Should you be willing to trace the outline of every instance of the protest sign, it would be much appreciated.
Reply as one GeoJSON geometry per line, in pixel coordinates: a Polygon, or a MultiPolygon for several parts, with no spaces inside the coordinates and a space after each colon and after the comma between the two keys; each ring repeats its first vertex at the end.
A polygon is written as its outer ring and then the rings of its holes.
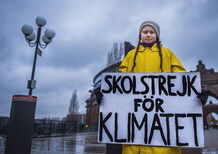
{"type": "Polygon", "coordinates": [[[201,91],[200,82],[200,74],[195,72],[192,73],[135,73],[137,74],[129,73],[103,73],[102,79],[101,90],[104,96],[100,107],[98,133],[98,141],[103,143],[126,144],[150,145],[159,146],[172,146],[195,147],[204,147],[203,124],[203,120],[202,107],[196,94],[201,91]]]}

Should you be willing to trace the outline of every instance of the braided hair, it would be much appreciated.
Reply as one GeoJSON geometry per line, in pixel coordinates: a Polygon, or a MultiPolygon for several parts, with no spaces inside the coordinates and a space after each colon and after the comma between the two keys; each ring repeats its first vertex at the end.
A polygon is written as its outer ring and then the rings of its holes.
{"type": "MultiPolygon", "coordinates": [[[[163,71],[163,60],[161,46],[161,42],[157,36],[157,40],[156,41],[159,55],[160,59],[160,67],[162,73],[163,71]]],[[[141,31],[140,31],[137,45],[136,50],[133,61],[133,65],[131,71],[129,72],[133,72],[134,69],[136,65],[136,57],[137,57],[140,44],[141,40],[141,31]]]]}
{"type": "Polygon", "coordinates": [[[162,73],[163,71],[163,59],[161,47],[161,42],[157,36],[157,40],[156,43],[157,41],[157,46],[160,59],[160,67],[162,73]]]}
{"type": "Polygon", "coordinates": [[[141,40],[141,36],[139,34],[138,44],[137,42],[136,50],[133,61],[133,65],[131,71],[129,72],[133,72],[134,68],[136,65],[136,59],[138,52],[141,40]]]}

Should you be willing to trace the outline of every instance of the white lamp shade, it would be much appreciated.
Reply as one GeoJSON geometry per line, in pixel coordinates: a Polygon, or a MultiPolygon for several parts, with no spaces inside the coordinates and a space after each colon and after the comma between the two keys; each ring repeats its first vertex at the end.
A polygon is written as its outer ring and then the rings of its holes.
{"type": "Polygon", "coordinates": [[[28,40],[30,42],[34,40],[35,40],[36,37],[34,33],[33,33],[30,35],[26,36],[26,40],[28,40]]]}
{"type": "Polygon", "coordinates": [[[46,29],[45,31],[45,35],[50,41],[55,35],[55,31],[50,29],[46,29]]]}
{"type": "Polygon", "coordinates": [[[33,27],[28,25],[24,25],[22,28],[22,31],[25,36],[31,35],[33,32],[33,27]]]}
{"type": "Polygon", "coordinates": [[[50,41],[44,34],[42,38],[42,39],[45,44],[49,44],[50,42],[50,41]]]}
{"type": "Polygon", "coordinates": [[[44,17],[38,16],[40,17],[37,17],[35,21],[37,25],[41,27],[45,25],[46,23],[46,19],[44,17]]]}

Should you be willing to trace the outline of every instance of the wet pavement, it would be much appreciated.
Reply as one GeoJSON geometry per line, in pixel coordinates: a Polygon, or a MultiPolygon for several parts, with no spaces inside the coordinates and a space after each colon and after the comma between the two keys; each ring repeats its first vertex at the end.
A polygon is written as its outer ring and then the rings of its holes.
{"type": "MultiPolygon", "coordinates": [[[[87,132],[85,133],[79,133],[73,134],[69,136],[61,137],[39,138],[34,138],[32,141],[32,147],[31,154],[95,154],[102,154],[106,153],[106,145],[104,144],[99,144],[97,141],[97,133],[95,132],[87,132]]],[[[5,139],[4,139],[0,137],[0,154],[4,154],[5,139]]]]}
{"type": "Polygon", "coordinates": [[[35,139],[33,140],[32,149],[32,154],[73,154],[71,153],[80,154],[89,154],[91,153],[102,154],[106,152],[106,145],[97,143],[97,133],[89,132],[87,133],[80,133],[74,134],[70,136],[66,137],[57,137],[47,138],[35,139]]]}
{"type": "Polygon", "coordinates": [[[206,130],[204,131],[205,141],[205,146],[202,150],[202,154],[218,154],[218,129],[213,129],[215,130],[206,130]]]}
{"type": "MultiPolygon", "coordinates": [[[[70,136],[61,137],[41,138],[39,138],[33,139],[32,144],[32,149],[31,154],[102,154],[106,153],[106,145],[97,143],[97,133],[95,132],[87,132],[85,133],[80,133],[74,134],[70,136]]],[[[218,135],[218,130],[205,130],[205,146],[200,153],[205,154],[218,154],[218,141],[217,143],[218,135]]],[[[2,154],[4,153],[5,139],[0,138],[0,153],[2,154]]],[[[197,153],[189,150],[185,149],[187,150],[183,150],[183,153],[197,153]]],[[[198,152],[200,151],[199,149],[198,152]]]]}

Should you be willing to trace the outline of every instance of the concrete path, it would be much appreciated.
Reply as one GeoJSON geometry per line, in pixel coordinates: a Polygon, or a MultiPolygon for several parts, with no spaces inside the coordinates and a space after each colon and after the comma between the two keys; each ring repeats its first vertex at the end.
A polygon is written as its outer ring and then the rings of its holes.
{"type": "MultiPolygon", "coordinates": [[[[33,138],[32,145],[32,149],[31,154],[102,154],[106,153],[106,145],[97,143],[97,133],[95,132],[89,132],[85,133],[78,133],[74,135],[65,137],[40,138],[34,139],[33,138]]],[[[206,154],[218,154],[218,130],[206,130],[204,131],[205,135],[205,147],[202,149],[183,149],[183,154],[195,154],[199,153],[206,154]]],[[[4,154],[5,139],[0,138],[0,154],[4,154]]]]}

